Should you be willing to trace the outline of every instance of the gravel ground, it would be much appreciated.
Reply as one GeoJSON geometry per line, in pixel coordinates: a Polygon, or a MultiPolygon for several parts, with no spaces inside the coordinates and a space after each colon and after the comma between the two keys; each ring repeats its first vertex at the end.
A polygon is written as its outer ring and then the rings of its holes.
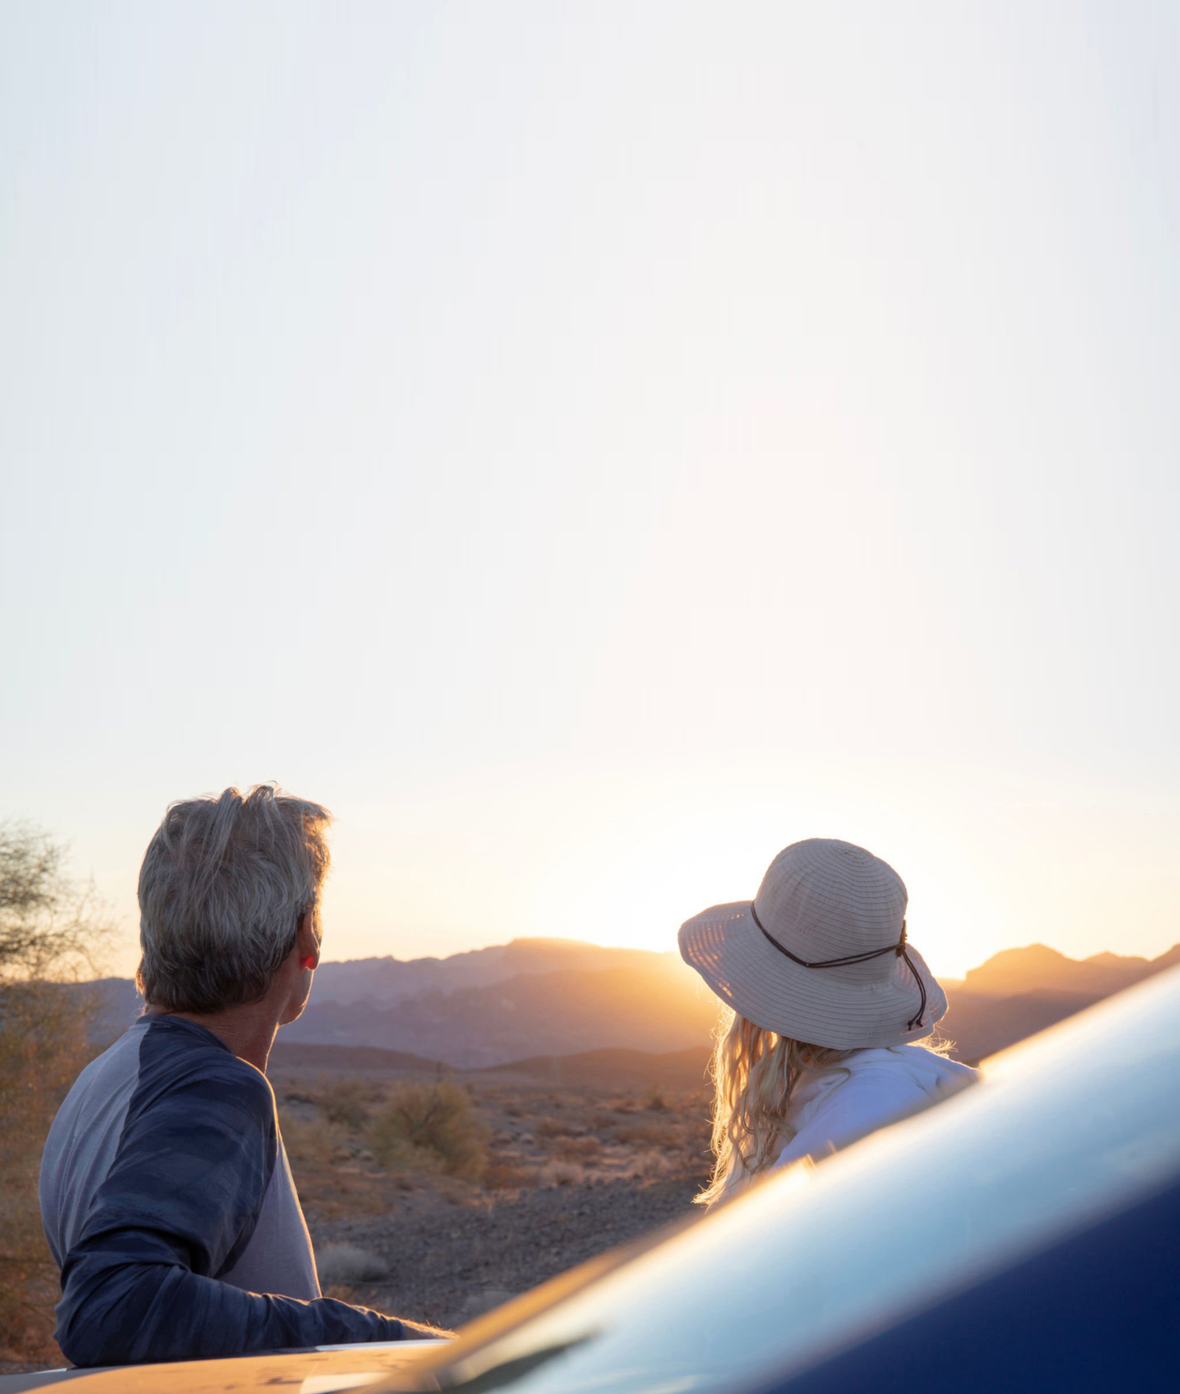
{"type": "Polygon", "coordinates": [[[449,1204],[441,1197],[431,1197],[392,1216],[334,1221],[312,1230],[317,1252],[324,1255],[332,1244],[350,1244],[376,1255],[388,1270],[388,1281],[335,1289],[335,1294],[393,1313],[450,1329],[574,1266],[697,1211],[690,1203],[700,1184],[700,1177],[685,1175],[653,1181],[625,1180],[526,1190],[473,1206],[449,1204]]]}
{"type": "MultiPolygon", "coordinates": [[[[388,1282],[331,1287],[330,1293],[393,1314],[451,1329],[586,1260],[698,1212],[691,1202],[701,1183],[701,1176],[685,1174],[651,1181],[632,1179],[523,1190],[490,1196],[475,1204],[427,1190],[405,1197],[394,1215],[311,1222],[316,1253],[324,1257],[334,1245],[350,1244],[377,1257],[390,1274],[388,1282]]],[[[0,1363],[0,1375],[45,1368],[45,1363],[0,1363]]]]}

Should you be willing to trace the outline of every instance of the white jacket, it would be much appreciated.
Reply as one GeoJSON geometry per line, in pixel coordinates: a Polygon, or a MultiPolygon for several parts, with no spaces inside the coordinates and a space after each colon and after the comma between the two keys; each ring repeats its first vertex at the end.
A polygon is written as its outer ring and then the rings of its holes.
{"type": "Polygon", "coordinates": [[[805,1156],[820,1158],[911,1112],[928,1100],[949,1096],[978,1078],[977,1071],[916,1044],[856,1050],[839,1064],[826,1070],[802,1073],[793,1089],[785,1120],[795,1133],[772,1167],[784,1167],[805,1156]]]}

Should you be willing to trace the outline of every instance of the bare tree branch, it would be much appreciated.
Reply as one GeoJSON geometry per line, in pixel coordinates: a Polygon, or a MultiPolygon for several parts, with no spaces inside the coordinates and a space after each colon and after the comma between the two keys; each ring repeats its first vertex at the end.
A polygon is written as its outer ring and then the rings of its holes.
{"type": "Polygon", "coordinates": [[[114,929],[110,916],[91,884],[79,886],[64,870],[64,848],[43,831],[25,822],[0,821],[0,986],[46,979],[70,981],[99,972],[114,929]]]}

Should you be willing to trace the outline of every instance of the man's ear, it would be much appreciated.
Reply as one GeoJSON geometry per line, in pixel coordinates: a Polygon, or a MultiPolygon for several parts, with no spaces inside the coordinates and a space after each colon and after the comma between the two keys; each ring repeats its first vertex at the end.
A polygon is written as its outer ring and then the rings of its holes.
{"type": "Polygon", "coordinates": [[[317,967],[320,959],[320,944],[315,933],[315,913],[314,908],[310,908],[300,917],[297,933],[296,953],[301,960],[309,958],[313,958],[317,967]]]}

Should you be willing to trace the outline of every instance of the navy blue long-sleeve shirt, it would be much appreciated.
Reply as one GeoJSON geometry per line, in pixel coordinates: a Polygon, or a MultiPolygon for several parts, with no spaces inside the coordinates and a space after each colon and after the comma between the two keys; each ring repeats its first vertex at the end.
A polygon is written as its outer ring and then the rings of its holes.
{"type": "Polygon", "coordinates": [[[399,1339],[408,1334],[400,1321],[321,1296],[312,1247],[279,1132],[273,1093],[266,1077],[204,1028],[178,1017],[145,1016],[79,1076],[53,1123],[42,1160],[40,1192],[44,1230],[63,1277],[56,1338],[67,1358],[79,1366],[218,1357],[269,1349],[399,1339]]]}

